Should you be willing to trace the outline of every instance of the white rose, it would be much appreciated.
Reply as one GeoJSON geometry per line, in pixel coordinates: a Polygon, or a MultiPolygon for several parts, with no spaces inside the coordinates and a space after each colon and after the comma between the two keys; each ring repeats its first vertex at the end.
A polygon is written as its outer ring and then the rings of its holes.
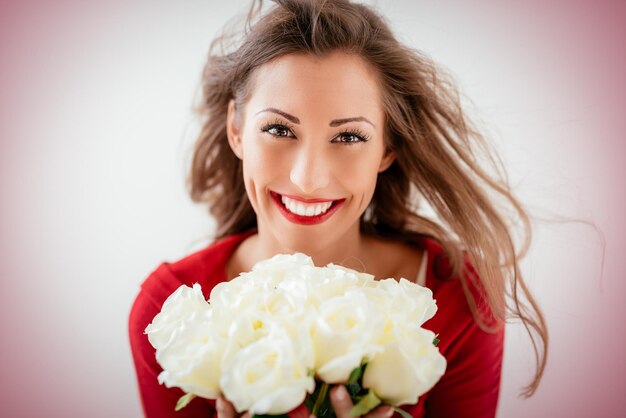
{"type": "Polygon", "coordinates": [[[301,270],[306,267],[314,267],[314,264],[311,258],[301,253],[295,253],[293,254],[278,254],[269,259],[258,262],[252,268],[251,272],[256,276],[261,276],[270,277],[275,282],[280,282],[289,277],[299,275],[301,270]]]}
{"type": "Polygon", "coordinates": [[[283,327],[296,328],[308,333],[309,326],[315,316],[315,312],[307,308],[307,296],[300,288],[292,289],[282,283],[275,287],[269,288],[260,283],[250,286],[240,286],[244,282],[255,282],[254,277],[250,276],[249,280],[240,275],[241,280],[232,287],[225,286],[211,293],[211,305],[216,316],[220,318],[219,322],[220,334],[227,338],[237,341],[237,344],[244,345],[265,335],[264,323],[280,322],[283,327]],[[232,301],[228,305],[226,301],[232,301]]]}
{"type": "Polygon", "coordinates": [[[193,313],[206,311],[211,308],[203,296],[200,285],[196,283],[192,288],[182,285],[166,299],[159,314],[156,315],[151,324],[148,325],[145,331],[152,346],[157,350],[166,345],[170,341],[175,330],[183,326],[193,313]]]}
{"type": "Polygon", "coordinates": [[[169,387],[177,386],[187,392],[207,398],[216,398],[219,394],[220,360],[226,341],[214,332],[218,329],[213,323],[213,314],[210,306],[204,298],[199,284],[195,284],[192,288],[182,285],[165,301],[160,312],[147,327],[145,331],[152,346],[156,349],[156,359],[163,369],[158,378],[159,382],[169,387]]]}
{"type": "Polygon", "coordinates": [[[357,286],[363,286],[377,282],[376,281],[375,276],[367,273],[359,272],[355,270],[347,268],[343,266],[331,263],[326,266],[327,269],[334,270],[340,270],[355,275],[357,279],[357,286]]]}
{"type": "Polygon", "coordinates": [[[243,273],[229,282],[224,282],[215,286],[211,293],[209,301],[214,308],[224,312],[239,313],[258,303],[258,298],[261,293],[271,292],[280,287],[302,301],[307,296],[302,291],[302,285],[297,289],[293,289],[286,283],[303,283],[306,270],[314,267],[311,258],[302,254],[298,253],[292,255],[278,254],[270,259],[261,261],[253,266],[252,271],[243,273]]]}
{"type": "Polygon", "coordinates": [[[403,278],[398,281],[394,279],[379,280],[379,287],[387,292],[393,302],[391,306],[391,313],[398,314],[406,317],[410,322],[420,326],[429,319],[433,317],[437,310],[436,301],[432,298],[433,294],[431,290],[403,278]]]}
{"type": "Polygon", "coordinates": [[[271,289],[266,289],[257,293],[256,298],[248,305],[255,310],[262,311],[276,317],[287,318],[291,320],[300,322],[301,318],[307,314],[306,306],[308,295],[302,292],[299,286],[292,286],[288,283],[282,283],[271,289]]]}
{"type": "Polygon", "coordinates": [[[363,280],[356,271],[335,266],[331,267],[316,267],[305,271],[303,286],[305,286],[304,291],[308,297],[308,303],[314,308],[319,308],[320,304],[335,297],[343,296],[348,290],[362,287],[363,280]]]}
{"type": "Polygon", "coordinates": [[[215,322],[211,311],[194,312],[179,328],[175,330],[169,343],[157,350],[156,359],[163,369],[158,378],[159,382],[168,387],[178,387],[188,393],[192,393],[205,398],[216,399],[221,393],[219,384],[221,372],[221,360],[226,344],[226,340],[218,334],[219,328],[215,322]]]}
{"type": "Polygon", "coordinates": [[[384,347],[384,351],[375,355],[367,365],[363,378],[363,387],[372,389],[377,396],[390,405],[416,404],[420,396],[429,390],[442,376],[446,367],[446,361],[433,344],[435,334],[414,324],[413,323],[395,323],[393,327],[386,332],[388,342],[384,347]]]}
{"type": "Polygon", "coordinates": [[[316,372],[320,379],[328,383],[345,383],[353,369],[358,367],[364,357],[370,357],[383,347],[374,343],[381,332],[384,324],[381,316],[374,305],[359,288],[346,291],[345,295],[326,300],[321,303],[317,320],[313,324],[312,335],[315,357],[316,372]]]}
{"type": "Polygon", "coordinates": [[[308,348],[301,345],[299,340],[279,326],[267,319],[263,323],[253,322],[252,332],[242,336],[242,340],[251,340],[248,345],[242,347],[237,344],[230,344],[223,358],[223,371],[220,383],[226,398],[230,400],[238,412],[249,411],[251,415],[258,414],[284,414],[294,409],[304,401],[307,393],[312,393],[315,385],[313,377],[309,375],[309,366],[303,362],[301,351],[308,348]],[[250,338],[255,332],[261,330],[256,336],[261,338],[250,338]],[[255,331],[254,324],[259,327],[255,331]]]}
{"type": "Polygon", "coordinates": [[[223,312],[236,312],[246,308],[255,299],[261,285],[255,280],[253,280],[253,276],[248,273],[241,275],[230,281],[217,284],[212,290],[209,298],[209,302],[213,309],[223,312]]]}

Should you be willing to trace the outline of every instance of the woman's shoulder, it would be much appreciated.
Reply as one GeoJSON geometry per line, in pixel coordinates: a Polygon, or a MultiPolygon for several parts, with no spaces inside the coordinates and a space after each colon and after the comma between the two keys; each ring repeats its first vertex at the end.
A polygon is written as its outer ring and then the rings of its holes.
{"type": "Polygon", "coordinates": [[[459,254],[463,265],[457,273],[453,265],[454,255],[450,254],[450,249],[446,247],[442,240],[430,235],[420,234],[412,236],[407,240],[407,244],[422,251],[426,269],[426,285],[434,291],[442,287],[461,286],[461,281],[466,280],[475,281],[477,278],[477,273],[473,265],[469,259],[467,252],[458,247],[459,254]]]}
{"type": "Polygon", "coordinates": [[[484,285],[476,269],[465,251],[461,252],[463,265],[459,273],[454,269],[451,261],[452,257],[440,239],[430,236],[421,236],[414,241],[424,250],[425,260],[425,276],[424,285],[432,291],[438,306],[438,314],[431,320],[429,325],[438,329],[449,327],[461,328],[478,326],[477,317],[487,328],[498,329],[502,326],[501,320],[496,317],[488,303],[484,285]]]}
{"type": "Polygon", "coordinates": [[[448,256],[444,247],[440,240],[430,235],[422,234],[412,234],[407,236],[400,240],[395,240],[394,245],[394,252],[404,259],[404,264],[410,268],[405,270],[405,273],[413,269],[416,274],[400,275],[403,277],[416,282],[421,285],[429,287],[437,287],[442,284],[450,281],[454,278],[448,256]]]}

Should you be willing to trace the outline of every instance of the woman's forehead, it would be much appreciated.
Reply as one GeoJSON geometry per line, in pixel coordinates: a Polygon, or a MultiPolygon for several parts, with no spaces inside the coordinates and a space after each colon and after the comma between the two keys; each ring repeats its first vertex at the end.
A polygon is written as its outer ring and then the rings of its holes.
{"type": "Polygon", "coordinates": [[[383,113],[380,82],[377,72],[359,55],[340,52],[334,52],[321,57],[310,54],[289,54],[276,59],[262,66],[256,70],[252,80],[253,84],[249,98],[248,107],[256,109],[275,107],[289,108],[292,112],[307,113],[314,111],[331,114],[335,118],[339,112],[341,117],[351,117],[355,114],[367,114],[368,119],[372,118],[381,121],[383,113]]]}

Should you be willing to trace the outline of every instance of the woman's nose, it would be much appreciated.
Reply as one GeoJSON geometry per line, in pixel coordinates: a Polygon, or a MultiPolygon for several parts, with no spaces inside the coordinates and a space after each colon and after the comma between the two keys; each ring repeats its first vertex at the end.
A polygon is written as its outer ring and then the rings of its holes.
{"type": "Polygon", "coordinates": [[[291,182],[295,185],[305,194],[309,195],[328,186],[331,172],[330,161],[325,157],[321,151],[309,146],[303,145],[292,162],[290,176],[291,182]]]}

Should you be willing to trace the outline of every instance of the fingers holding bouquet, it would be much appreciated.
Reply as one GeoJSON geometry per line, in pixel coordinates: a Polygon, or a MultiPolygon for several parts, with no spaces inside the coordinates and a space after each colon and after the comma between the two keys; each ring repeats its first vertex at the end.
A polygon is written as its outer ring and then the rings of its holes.
{"type": "Polygon", "coordinates": [[[236,411],[232,403],[230,402],[221,395],[216,401],[217,417],[220,418],[251,418],[249,413],[247,411],[239,417],[239,415],[236,411]]]}

